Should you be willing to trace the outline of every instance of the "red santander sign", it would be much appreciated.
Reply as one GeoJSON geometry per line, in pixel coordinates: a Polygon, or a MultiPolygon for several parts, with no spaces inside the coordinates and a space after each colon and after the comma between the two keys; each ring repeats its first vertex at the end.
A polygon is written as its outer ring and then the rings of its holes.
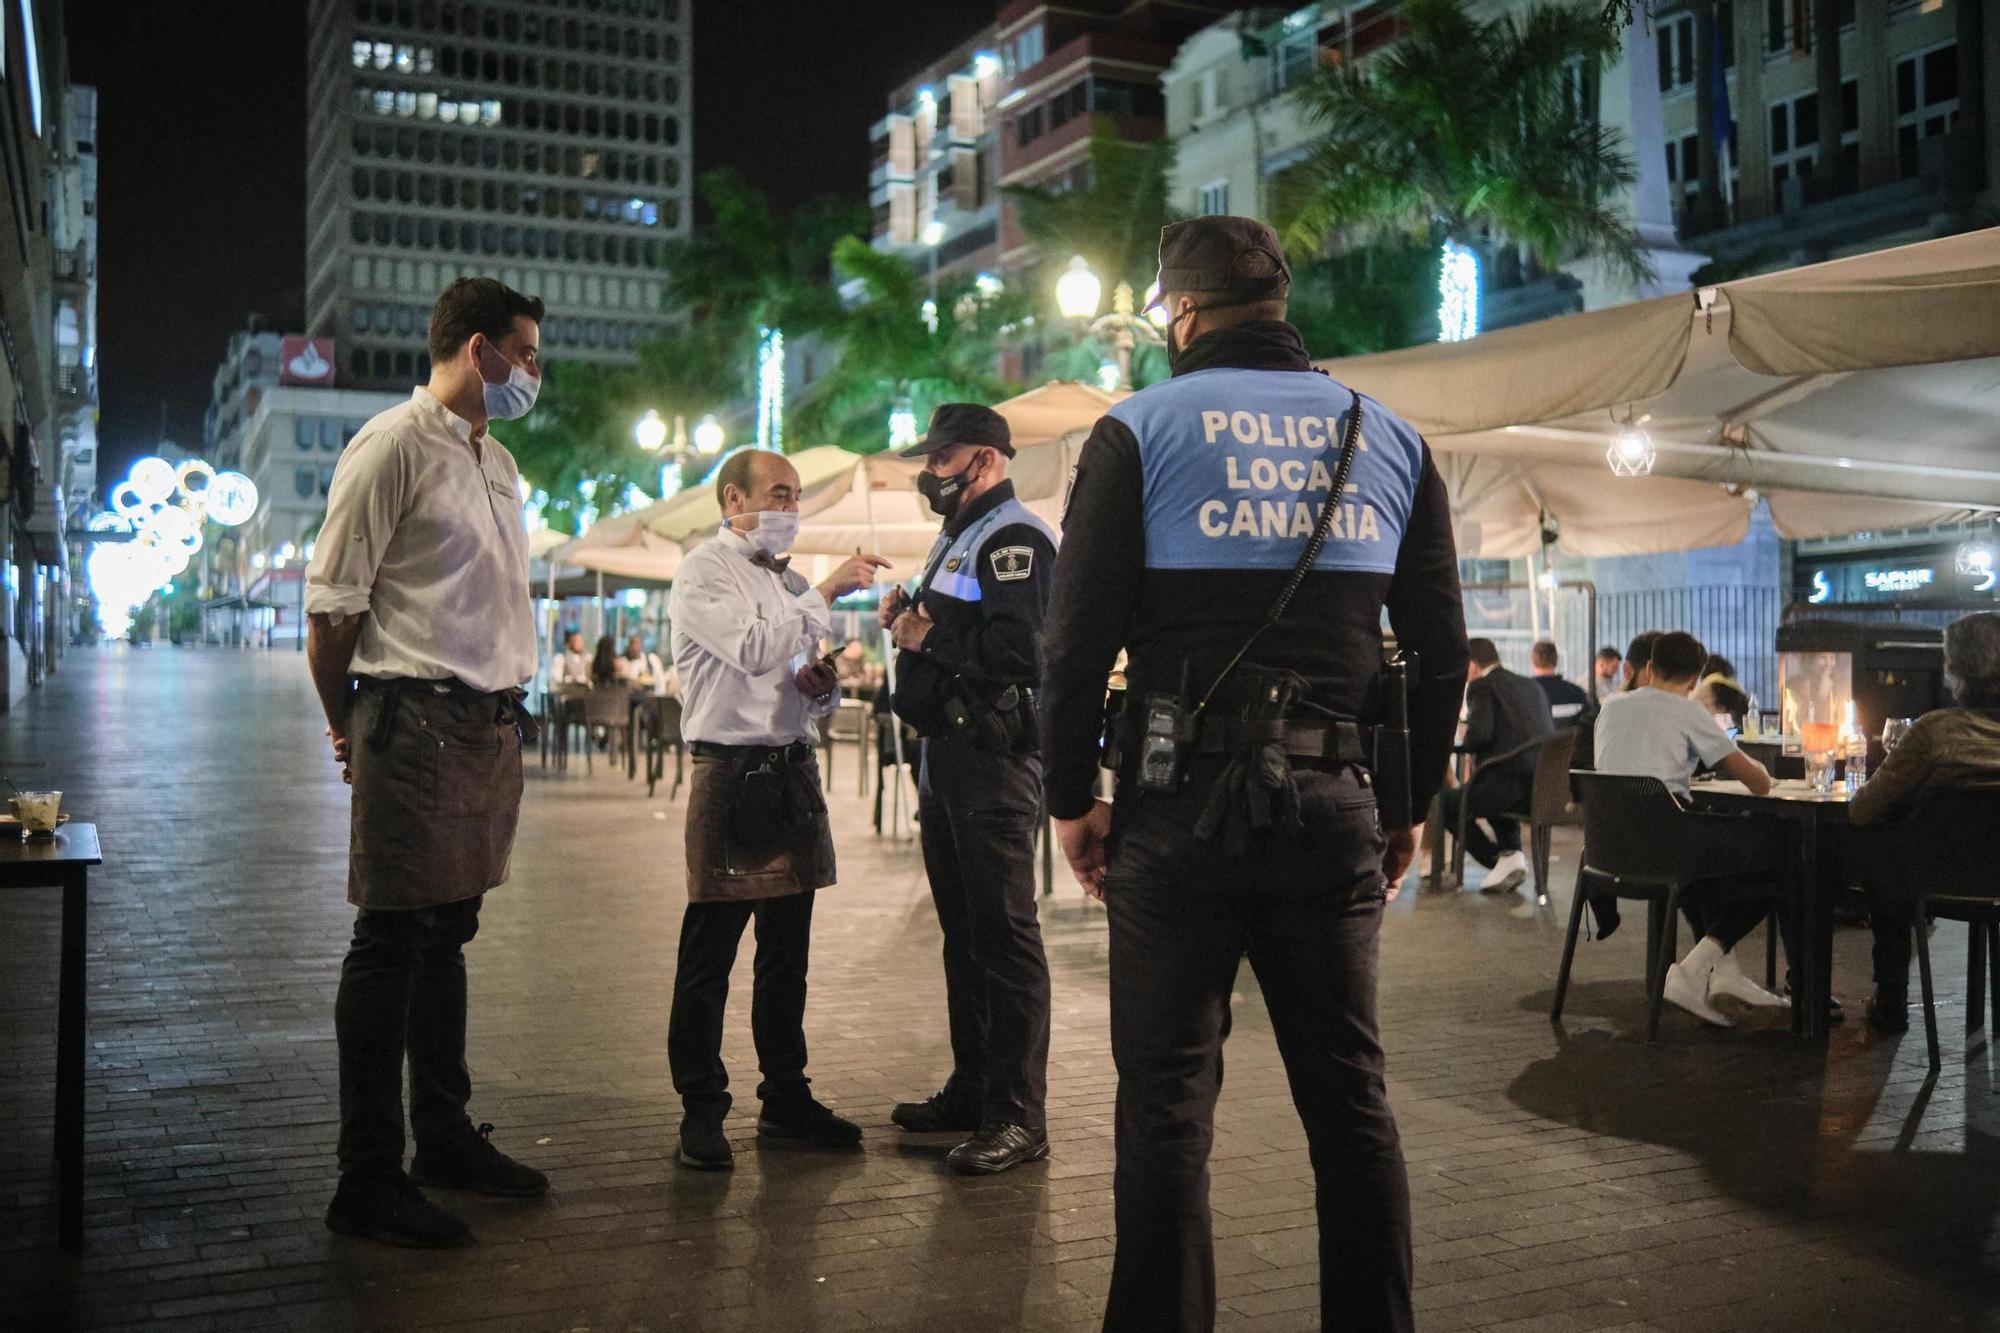
{"type": "Polygon", "coordinates": [[[299,335],[286,335],[281,339],[280,380],[281,384],[332,386],[335,378],[335,346],[332,338],[316,338],[299,335]]]}

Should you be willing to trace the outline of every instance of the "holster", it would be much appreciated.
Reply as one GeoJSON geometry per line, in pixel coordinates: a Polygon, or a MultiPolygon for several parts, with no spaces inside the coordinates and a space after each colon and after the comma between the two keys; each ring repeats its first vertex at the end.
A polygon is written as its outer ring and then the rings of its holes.
{"type": "Polygon", "coordinates": [[[1039,732],[1032,689],[1010,684],[995,691],[960,678],[956,679],[944,699],[943,711],[950,736],[965,738],[978,748],[1001,757],[1039,750],[1039,732]]]}
{"type": "Polygon", "coordinates": [[[1303,677],[1291,671],[1246,670],[1240,678],[1245,700],[1239,721],[1250,725],[1240,730],[1242,740],[1227,752],[1224,767],[1210,788],[1193,831],[1197,839],[1211,843],[1221,838],[1224,851],[1233,858],[1248,855],[1257,843],[1275,836],[1294,836],[1304,832],[1298,790],[1285,740],[1285,722],[1308,687],[1303,677]]]}

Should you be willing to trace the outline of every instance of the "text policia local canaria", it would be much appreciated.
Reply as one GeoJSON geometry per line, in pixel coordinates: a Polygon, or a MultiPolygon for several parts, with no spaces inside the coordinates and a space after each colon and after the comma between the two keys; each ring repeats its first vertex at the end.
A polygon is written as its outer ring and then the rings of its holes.
{"type": "MultiPolygon", "coordinates": [[[[1244,459],[1234,451],[1224,455],[1225,479],[1230,490],[1288,493],[1301,498],[1207,500],[1199,507],[1198,521],[1203,535],[1210,537],[1304,538],[1310,534],[1318,517],[1318,504],[1303,497],[1325,492],[1332,484],[1330,462],[1338,456],[1330,447],[1340,440],[1337,418],[1280,416],[1242,411],[1205,410],[1201,414],[1204,441],[1213,445],[1227,438],[1243,445],[1319,451],[1319,456],[1278,458],[1260,456],[1244,459]]],[[[1337,507],[1328,535],[1334,540],[1376,542],[1382,539],[1377,518],[1370,504],[1346,502],[1337,507]]],[[[1360,488],[1352,480],[1345,489],[1350,495],[1360,488]]],[[[1364,439],[1357,444],[1357,455],[1368,448],[1364,439]]]]}

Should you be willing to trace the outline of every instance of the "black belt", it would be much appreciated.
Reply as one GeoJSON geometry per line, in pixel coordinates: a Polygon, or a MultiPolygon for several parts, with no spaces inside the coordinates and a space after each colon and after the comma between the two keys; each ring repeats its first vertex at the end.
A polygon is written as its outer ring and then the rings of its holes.
{"type": "Polygon", "coordinates": [[[814,747],[804,741],[784,744],[742,745],[716,743],[696,740],[688,742],[691,753],[698,757],[726,759],[756,758],[771,762],[781,761],[796,765],[811,759],[814,747]]]}
{"type": "MultiPolygon", "coordinates": [[[[1199,731],[1190,748],[1190,753],[1208,755],[1230,753],[1253,745],[1280,744],[1289,758],[1373,765],[1375,758],[1375,727],[1354,722],[1251,721],[1207,715],[1201,720],[1199,731]]],[[[1137,720],[1121,717],[1120,751],[1129,758],[1140,737],[1137,720]]]]}
{"type": "Polygon", "coordinates": [[[515,725],[525,745],[534,743],[540,734],[539,722],[526,704],[526,691],[519,688],[496,691],[478,690],[455,677],[429,678],[360,675],[353,678],[356,690],[382,693],[385,697],[366,741],[372,749],[380,750],[387,742],[405,690],[427,687],[438,694],[492,702],[496,709],[494,721],[498,725],[515,725]]]}

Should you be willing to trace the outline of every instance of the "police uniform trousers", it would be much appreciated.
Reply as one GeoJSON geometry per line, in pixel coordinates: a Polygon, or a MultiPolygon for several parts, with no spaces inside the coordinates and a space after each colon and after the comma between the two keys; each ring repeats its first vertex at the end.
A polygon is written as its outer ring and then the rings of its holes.
{"type": "Polygon", "coordinates": [[[418,681],[362,681],[351,715],[352,761],[349,898],[358,907],[350,949],[343,961],[335,1008],[341,1118],[338,1153],[344,1179],[357,1182],[393,1177],[403,1169],[403,1064],[410,1074],[410,1122],[418,1145],[443,1143],[470,1132],[471,1079],[466,1060],[467,980],[463,948],[476,934],[483,894],[506,880],[523,786],[517,699],[418,681]]]}
{"type": "Polygon", "coordinates": [[[1208,1167],[1238,964],[1246,955],[1257,977],[1307,1139],[1316,1183],[1323,1330],[1412,1329],[1409,1190],[1397,1130],[1388,1104],[1376,1017],[1377,943],[1383,904],[1380,838],[1372,793],[1358,771],[1299,774],[1306,831],[1281,848],[1234,861],[1191,835],[1199,796],[1152,797],[1121,786],[1105,889],[1109,920],[1111,1036],[1117,1072],[1115,1176],[1116,1253],[1104,1328],[1119,1333],[1211,1330],[1216,1300],[1208,1167]]]}
{"type": "Polygon", "coordinates": [[[950,1088],[956,1094],[983,1094],[982,1119],[1040,1128],[1045,1124],[1046,1071],[1050,1024],[1050,979],[1038,923],[1033,850],[1036,824],[1041,812],[1042,767],[1037,755],[997,755],[959,737],[925,739],[920,773],[919,808],[924,861],[942,932],[948,1016],[954,1067],[950,1088]]]}

